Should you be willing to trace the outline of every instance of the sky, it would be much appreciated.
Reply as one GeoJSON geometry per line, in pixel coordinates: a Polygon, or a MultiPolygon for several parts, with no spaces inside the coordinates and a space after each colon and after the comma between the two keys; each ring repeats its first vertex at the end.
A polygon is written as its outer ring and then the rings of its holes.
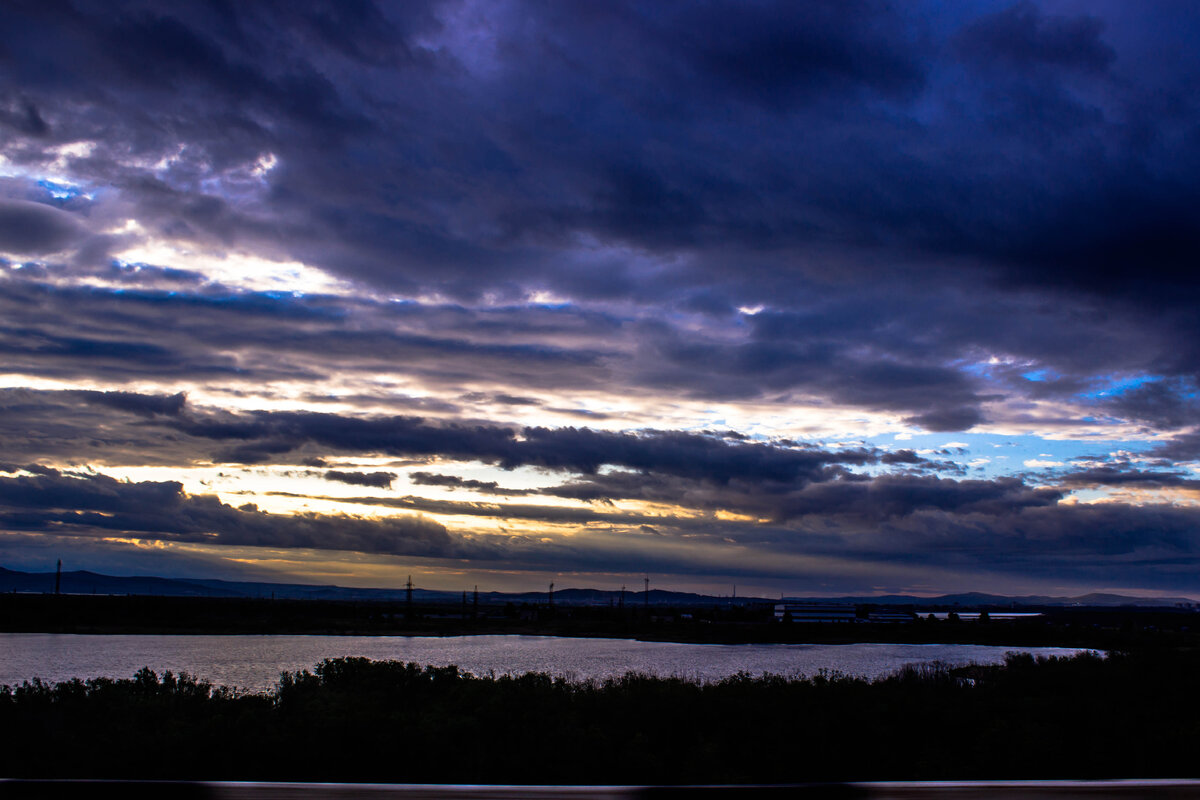
{"type": "Polygon", "coordinates": [[[1200,598],[1200,55],[1200,6],[1190,2],[955,2],[474,2],[14,2],[0,5],[0,565],[20,570],[90,569],[102,572],[391,587],[498,590],[628,586],[759,596],[958,592],[1071,595],[1094,591],[1200,598]]]}

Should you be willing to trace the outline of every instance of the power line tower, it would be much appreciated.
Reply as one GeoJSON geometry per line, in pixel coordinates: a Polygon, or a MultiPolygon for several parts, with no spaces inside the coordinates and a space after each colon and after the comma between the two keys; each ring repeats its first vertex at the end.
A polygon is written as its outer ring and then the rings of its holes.
{"type": "Polygon", "coordinates": [[[411,620],[413,616],[413,584],[410,574],[406,583],[406,618],[411,620]]]}

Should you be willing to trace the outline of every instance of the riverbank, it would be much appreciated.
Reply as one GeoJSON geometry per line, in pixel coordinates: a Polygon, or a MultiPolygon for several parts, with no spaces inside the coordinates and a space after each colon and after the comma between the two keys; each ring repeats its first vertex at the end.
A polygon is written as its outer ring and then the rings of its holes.
{"type": "Polygon", "coordinates": [[[0,632],[112,634],[286,634],[424,636],[458,636],[492,634],[614,638],[706,644],[843,644],[861,642],[924,644],[970,644],[1037,647],[1053,646],[1108,650],[1137,649],[1147,647],[1200,647],[1200,615],[1169,609],[1107,608],[1045,608],[1040,616],[1014,620],[974,621],[932,620],[919,616],[911,622],[775,623],[769,608],[665,608],[620,610],[603,607],[531,607],[407,606],[402,603],[293,600],[87,595],[0,594],[0,632]]]}

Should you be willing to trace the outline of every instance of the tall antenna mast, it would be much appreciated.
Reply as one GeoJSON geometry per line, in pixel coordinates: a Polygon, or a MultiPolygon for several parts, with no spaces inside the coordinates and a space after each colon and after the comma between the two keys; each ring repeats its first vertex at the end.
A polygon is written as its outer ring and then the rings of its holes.
{"type": "Polygon", "coordinates": [[[411,619],[413,615],[413,584],[410,574],[406,583],[406,614],[407,618],[411,619]]]}

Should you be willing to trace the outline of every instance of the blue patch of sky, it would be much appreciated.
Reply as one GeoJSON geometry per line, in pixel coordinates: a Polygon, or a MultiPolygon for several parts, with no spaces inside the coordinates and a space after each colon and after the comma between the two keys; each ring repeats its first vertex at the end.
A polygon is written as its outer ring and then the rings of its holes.
{"type": "Polygon", "coordinates": [[[1161,380],[1163,376],[1151,375],[1142,375],[1120,378],[1108,378],[1105,385],[1101,388],[1082,393],[1082,397],[1094,399],[1119,396],[1129,391],[1150,382],[1155,382],[1161,380]]]}
{"type": "MultiPolygon", "coordinates": [[[[968,477],[990,479],[1024,472],[1043,471],[1046,467],[1026,466],[1026,461],[1063,463],[1063,470],[1073,469],[1072,459],[1104,460],[1114,451],[1125,451],[1136,454],[1147,451],[1154,446],[1153,442],[1130,440],[1087,441],[1083,440],[1054,440],[1032,435],[1012,435],[960,433],[914,433],[911,438],[898,440],[891,434],[869,437],[866,441],[868,445],[891,451],[914,449],[931,461],[948,461],[965,468],[968,477]],[[947,447],[950,443],[964,446],[947,447]]],[[[882,465],[872,471],[883,472],[897,469],[894,465],[882,465]]]]}
{"type": "Polygon", "coordinates": [[[94,199],[94,193],[83,191],[79,186],[62,182],[45,179],[39,179],[36,184],[43,189],[53,199],[62,201],[69,200],[82,196],[88,199],[94,199]]]}

